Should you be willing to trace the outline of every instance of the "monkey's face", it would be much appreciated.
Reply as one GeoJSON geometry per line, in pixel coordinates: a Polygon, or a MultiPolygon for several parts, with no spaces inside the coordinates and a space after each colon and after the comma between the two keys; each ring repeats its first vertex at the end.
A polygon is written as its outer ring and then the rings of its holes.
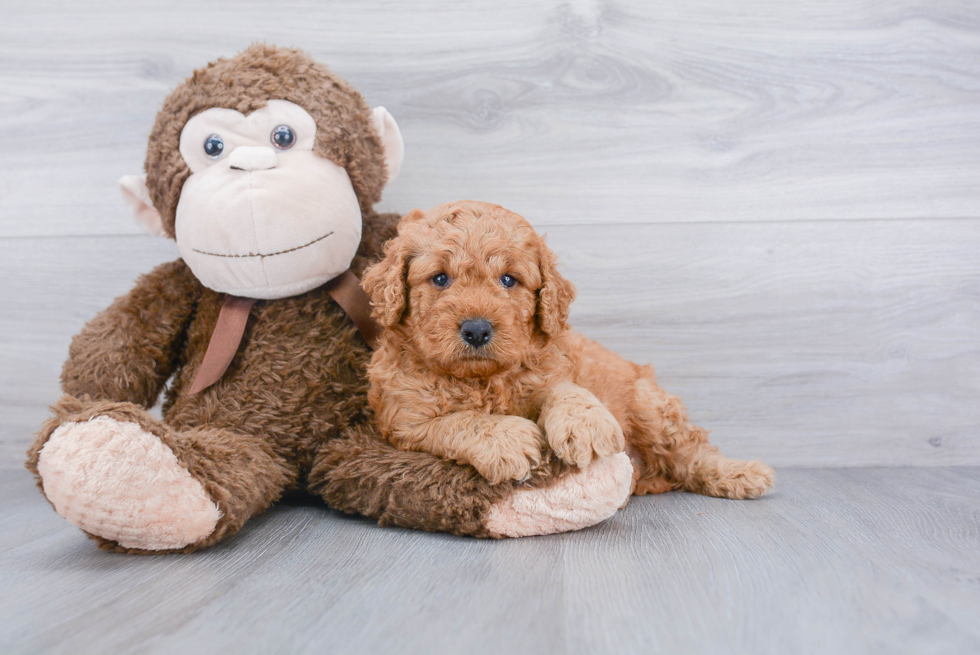
{"type": "Polygon", "coordinates": [[[358,200],[345,168],[315,154],[316,121],[304,108],[285,100],[269,100],[266,106],[247,115],[231,109],[211,108],[189,119],[181,132],[179,151],[192,173],[183,186],[176,209],[175,236],[182,257],[204,285],[219,292],[262,299],[279,298],[304,293],[332,279],[347,269],[360,243],[362,219],[358,200]]]}

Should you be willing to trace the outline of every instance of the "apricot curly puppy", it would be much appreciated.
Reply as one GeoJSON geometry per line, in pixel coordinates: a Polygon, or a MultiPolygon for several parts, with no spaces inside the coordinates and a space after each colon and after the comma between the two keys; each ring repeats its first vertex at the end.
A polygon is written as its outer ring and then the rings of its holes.
{"type": "Polygon", "coordinates": [[[774,471],[760,462],[728,459],[708,442],[706,431],[689,423],[682,403],[658,387],[651,367],[635,365],[567,327],[567,318],[575,287],[556,272],[556,257],[524,218],[495,204],[462,201],[408,214],[398,226],[398,236],[385,245],[386,258],[366,271],[362,283],[372,299],[374,316],[386,329],[369,369],[370,401],[384,436],[400,449],[425,451],[471,465],[490,482],[526,478],[545,456],[547,445],[563,461],[583,468],[596,458],[628,450],[638,471],[635,494],[655,493],[679,488],[726,498],[756,498],[773,486],[774,471]]]}

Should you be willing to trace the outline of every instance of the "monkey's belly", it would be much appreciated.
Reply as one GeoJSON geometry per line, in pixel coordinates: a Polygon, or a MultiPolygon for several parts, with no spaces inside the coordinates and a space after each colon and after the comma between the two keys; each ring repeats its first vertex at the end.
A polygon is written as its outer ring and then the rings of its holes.
{"type": "Polygon", "coordinates": [[[310,455],[327,439],[334,437],[347,426],[368,421],[371,414],[367,402],[366,366],[370,358],[370,351],[349,318],[324,291],[318,289],[300,296],[261,303],[254,308],[237,355],[220,381],[194,396],[187,394],[199,366],[217,315],[216,302],[202,302],[198,315],[188,332],[191,365],[187,366],[178,374],[165,406],[165,420],[174,428],[184,430],[205,425],[224,429],[270,441],[276,449],[299,456],[310,455]]]}

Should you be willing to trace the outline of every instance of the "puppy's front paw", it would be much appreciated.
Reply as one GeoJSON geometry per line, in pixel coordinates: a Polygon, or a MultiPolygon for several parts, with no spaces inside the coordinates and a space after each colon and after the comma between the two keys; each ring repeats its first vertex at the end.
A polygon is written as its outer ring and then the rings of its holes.
{"type": "Polygon", "coordinates": [[[622,428],[611,413],[596,399],[592,402],[579,402],[557,405],[544,417],[544,430],[549,444],[559,458],[568,463],[581,467],[587,466],[592,461],[593,456],[604,457],[621,452],[625,449],[625,439],[622,428]]]}
{"type": "Polygon", "coordinates": [[[540,428],[533,422],[518,416],[505,416],[500,418],[490,435],[480,442],[478,451],[472,454],[470,462],[484,478],[494,484],[507,480],[523,480],[529,476],[533,467],[540,463],[545,441],[540,428]]]}

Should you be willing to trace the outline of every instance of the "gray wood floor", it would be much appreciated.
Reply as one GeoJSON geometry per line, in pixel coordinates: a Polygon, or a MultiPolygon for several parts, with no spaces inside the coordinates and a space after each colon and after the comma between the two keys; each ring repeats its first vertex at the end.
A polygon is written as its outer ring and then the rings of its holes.
{"type": "Polygon", "coordinates": [[[415,0],[208,0],[0,1],[0,559],[0,653],[231,652],[458,653],[980,653],[980,166],[980,8],[970,0],[661,0],[415,0]],[[408,148],[402,176],[387,189],[380,208],[402,212],[464,197],[497,202],[523,214],[545,231],[579,292],[572,323],[632,359],[655,364],[662,384],[685,399],[692,416],[730,456],[761,458],[781,467],[889,466],[894,468],[780,468],[776,494],[742,504],[682,494],[639,499],[603,526],[576,534],[494,543],[375,527],[309,503],[275,507],[229,543],[189,557],[136,558],[103,554],[50,509],[18,464],[58,390],[58,375],[71,335],[153,265],[177,257],[173,244],[140,234],[118,196],[117,178],[140,170],[155,113],[173,85],[210,59],[234,54],[256,40],[305,48],[397,118],[408,148]]]}
{"type": "Polygon", "coordinates": [[[0,472],[0,640],[4,653],[501,653],[545,655],[554,653],[959,654],[980,653],[980,468],[780,469],[778,491],[758,501],[734,502],[681,493],[635,499],[610,522],[579,533],[496,543],[384,528],[309,504],[274,507],[233,539],[213,549],[185,557],[135,557],[103,553],[50,509],[22,470],[0,472]]]}

